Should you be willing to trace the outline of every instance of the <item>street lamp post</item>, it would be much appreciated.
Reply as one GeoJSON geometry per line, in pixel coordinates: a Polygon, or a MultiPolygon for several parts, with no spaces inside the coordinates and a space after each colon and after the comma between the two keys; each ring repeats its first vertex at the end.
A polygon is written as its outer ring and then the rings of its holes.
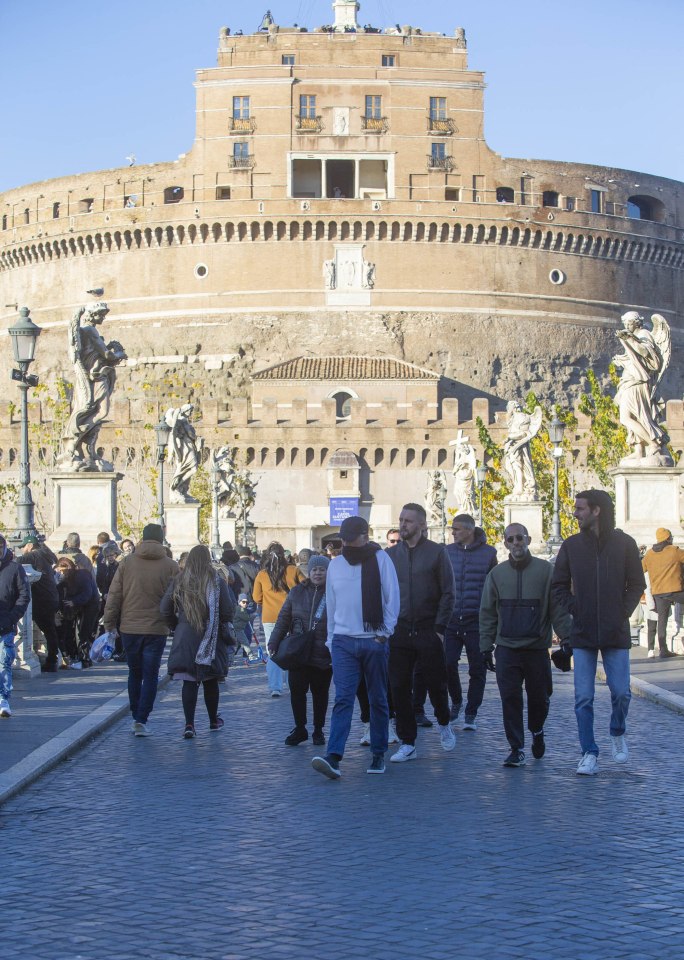
{"type": "Polygon", "coordinates": [[[212,497],[212,507],[213,525],[211,549],[215,559],[219,559],[222,553],[219,531],[219,500],[220,472],[215,453],[212,457],[210,468],[212,497]]]}
{"type": "Polygon", "coordinates": [[[482,527],[483,523],[483,491],[487,473],[487,467],[483,464],[481,464],[476,467],[476,483],[478,491],[479,509],[479,526],[482,527]]]}
{"type": "Polygon", "coordinates": [[[164,495],[164,465],[168,443],[172,430],[166,421],[162,418],[155,427],[157,446],[158,482],[158,514],[159,522],[165,534],[164,495]]]}
{"type": "Polygon", "coordinates": [[[550,537],[548,539],[549,552],[553,555],[557,554],[563,541],[561,534],[559,493],[559,464],[563,454],[562,444],[565,428],[565,424],[555,415],[548,428],[549,438],[553,446],[552,452],[554,465],[553,512],[550,537]]]}
{"type": "Polygon", "coordinates": [[[38,536],[34,521],[34,505],[31,492],[28,432],[28,390],[30,386],[35,387],[39,382],[37,376],[28,374],[28,368],[34,359],[37,339],[42,330],[30,320],[28,308],[22,307],[19,311],[19,319],[8,331],[12,341],[14,359],[20,369],[12,369],[11,379],[19,383],[21,394],[21,449],[19,471],[20,488],[17,503],[17,528],[13,540],[19,542],[28,536],[38,536]]]}

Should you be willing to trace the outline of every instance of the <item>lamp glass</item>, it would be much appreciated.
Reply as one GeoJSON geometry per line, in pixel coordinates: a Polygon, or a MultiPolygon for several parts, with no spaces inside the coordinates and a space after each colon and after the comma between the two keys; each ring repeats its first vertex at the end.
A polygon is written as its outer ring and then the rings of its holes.
{"type": "Polygon", "coordinates": [[[21,308],[19,321],[13,326],[9,328],[9,334],[12,340],[14,358],[17,363],[31,363],[34,359],[37,339],[42,329],[30,320],[28,308],[21,308]]]}
{"type": "Polygon", "coordinates": [[[168,424],[163,419],[154,427],[156,435],[158,451],[164,452],[168,444],[170,435],[172,431],[168,424]]]}
{"type": "Polygon", "coordinates": [[[476,468],[477,482],[478,486],[482,486],[485,482],[487,473],[487,468],[483,465],[481,465],[476,468]]]}
{"type": "Polygon", "coordinates": [[[554,446],[559,446],[562,442],[565,430],[565,424],[561,420],[555,417],[548,426],[549,439],[554,446]]]}

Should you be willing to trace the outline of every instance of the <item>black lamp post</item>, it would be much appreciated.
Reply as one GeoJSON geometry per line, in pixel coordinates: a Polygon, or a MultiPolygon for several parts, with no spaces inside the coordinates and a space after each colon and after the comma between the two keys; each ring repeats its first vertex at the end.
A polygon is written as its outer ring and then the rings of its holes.
{"type": "Polygon", "coordinates": [[[156,434],[157,444],[158,484],[158,512],[159,522],[165,532],[164,499],[164,464],[166,457],[166,452],[169,440],[172,430],[165,420],[161,419],[154,429],[156,434]]]}
{"type": "Polygon", "coordinates": [[[26,536],[38,536],[34,521],[34,505],[31,492],[28,434],[28,390],[30,386],[35,387],[39,382],[37,376],[28,374],[28,368],[34,359],[37,339],[42,330],[30,320],[28,307],[21,307],[18,320],[8,331],[12,341],[14,359],[20,369],[12,369],[11,379],[19,383],[21,394],[21,450],[19,470],[20,487],[17,503],[17,528],[12,541],[21,542],[26,536]]]}
{"type": "Polygon", "coordinates": [[[210,468],[212,499],[212,510],[213,524],[211,549],[215,559],[218,560],[222,553],[219,531],[219,500],[220,470],[214,453],[212,456],[210,468]]]}
{"type": "Polygon", "coordinates": [[[476,467],[476,483],[478,491],[479,501],[479,526],[482,527],[483,523],[483,491],[487,473],[487,467],[483,464],[481,464],[476,467]]]}
{"type": "Polygon", "coordinates": [[[548,539],[549,553],[556,555],[563,541],[561,534],[559,494],[559,462],[563,455],[562,442],[565,430],[565,425],[556,414],[548,427],[549,438],[553,446],[552,454],[554,459],[554,480],[553,503],[553,512],[550,537],[548,539]]]}

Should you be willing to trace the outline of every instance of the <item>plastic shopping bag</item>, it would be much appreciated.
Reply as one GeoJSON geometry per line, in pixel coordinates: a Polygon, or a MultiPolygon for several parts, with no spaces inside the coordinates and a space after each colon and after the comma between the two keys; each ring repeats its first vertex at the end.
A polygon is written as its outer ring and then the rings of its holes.
{"type": "Polygon", "coordinates": [[[90,654],[90,659],[95,663],[111,659],[115,646],[115,641],[116,635],[113,631],[103,633],[95,639],[91,647],[90,654]]]}

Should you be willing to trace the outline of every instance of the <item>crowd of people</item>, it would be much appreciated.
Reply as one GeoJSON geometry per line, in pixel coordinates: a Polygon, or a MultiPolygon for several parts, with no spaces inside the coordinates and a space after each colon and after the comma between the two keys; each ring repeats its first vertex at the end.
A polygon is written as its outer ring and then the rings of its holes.
{"type": "Polygon", "coordinates": [[[88,668],[93,639],[104,631],[111,637],[115,659],[126,662],[133,734],[148,737],[162,658],[169,637],[168,673],[182,684],[183,738],[196,738],[195,713],[201,686],[211,733],[225,726],[219,711],[220,685],[237,656],[247,666],[266,663],[264,693],[277,700],[288,687],[294,725],[283,742],[293,748],[309,739],[308,704],[310,695],[313,745],[325,746],[331,683],[335,691],[325,752],[312,759],[314,771],[338,780],[357,700],[363,728],[360,744],[369,747],[368,774],[383,774],[389,744],[399,744],[389,761],[397,764],[417,760],[417,728],[434,726],[424,710],[429,696],[444,751],[456,746],[455,727],[474,733],[489,671],[494,673],[502,706],[503,730],[510,749],[502,765],[517,768],[525,764],[524,692],[527,698],[527,729],[532,757],[539,761],[546,752],[545,726],[553,689],[551,661],[564,671],[574,667],[575,709],[581,754],[577,774],[596,774],[599,751],[594,732],[594,686],[599,653],[611,693],[610,745],[614,761],[627,762],[626,724],[630,698],[630,617],[641,601],[647,609],[649,657],[658,638],[661,658],[676,655],[667,647],[666,628],[672,604],[682,601],[683,550],[673,545],[671,531],[659,528],[652,549],[640,551],[633,539],[615,527],[613,500],[604,490],[589,490],[577,495],[574,514],[580,531],[563,542],[554,564],[531,554],[528,530],[515,522],[503,531],[507,559],[497,563],[497,551],[468,513],[453,517],[451,545],[443,546],[428,539],[425,510],[420,504],[406,503],[384,547],[370,540],[367,520],[349,516],[324,551],[303,550],[296,556],[275,541],[262,553],[226,542],[219,561],[201,544],[174,560],[158,524],[147,524],[139,542],[115,543],[104,531],[85,555],[77,533],[69,534],[58,557],[36,537],[27,537],[15,559],[0,536],[0,715],[8,716],[15,628],[33,598],[33,619],[45,637],[44,671],[88,668]],[[467,691],[462,688],[458,665],[464,652],[469,666],[467,691]],[[22,567],[26,563],[43,575],[29,586],[22,567]],[[560,647],[549,656],[554,634],[560,647]]]}

